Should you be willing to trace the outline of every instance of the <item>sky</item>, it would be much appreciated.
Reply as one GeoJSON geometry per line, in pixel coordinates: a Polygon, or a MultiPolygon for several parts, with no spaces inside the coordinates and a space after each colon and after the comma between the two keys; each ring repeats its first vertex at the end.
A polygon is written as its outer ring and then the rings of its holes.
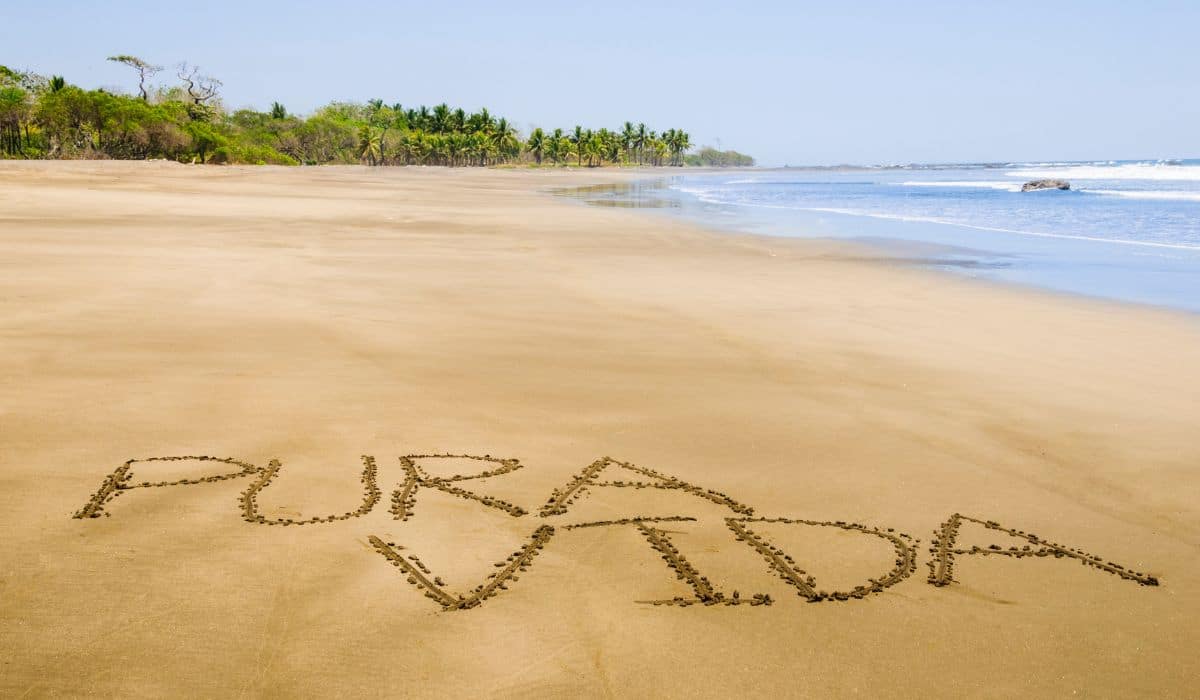
{"type": "Polygon", "coordinates": [[[626,119],[658,130],[684,128],[695,143],[737,149],[768,165],[1131,159],[1200,157],[1200,2],[1116,1],[848,1],[540,2],[385,2],[354,5],[323,0],[204,2],[38,0],[5,8],[0,26],[0,65],[64,76],[77,85],[136,90],[133,72],[104,58],[122,52],[168,66],[187,60],[223,81],[226,105],[264,109],[277,99],[293,112],[305,113],[329,101],[378,99],[410,106],[443,102],[506,116],[521,128],[619,127],[626,119]]]}

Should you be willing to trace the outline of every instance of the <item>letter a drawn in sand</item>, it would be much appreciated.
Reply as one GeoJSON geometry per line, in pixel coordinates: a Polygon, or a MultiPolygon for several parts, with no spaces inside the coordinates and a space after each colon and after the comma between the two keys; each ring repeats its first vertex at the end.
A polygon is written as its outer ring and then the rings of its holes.
{"type": "Polygon", "coordinates": [[[1086,566],[1147,586],[1158,586],[1159,582],[1157,577],[1128,569],[1124,566],[1078,549],[1051,542],[1031,533],[1005,527],[994,521],[987,521],[955,513],[935,532],[930,552],[933,558],[926,564],[930,570],[927,582],[940,587],[954,583],[955,555],[984,556],[994,555],[1017,558],[1051,556],[1058,559],[1067,558],[1076,560],[1086,566]],[[988,529],[1001,532],[1029,543],[1020,547],[1003,548],[995,543],[985,548],[976,546],[966,549],[955,547],[959,530],[964,522],[978,524],[988,529]]]}

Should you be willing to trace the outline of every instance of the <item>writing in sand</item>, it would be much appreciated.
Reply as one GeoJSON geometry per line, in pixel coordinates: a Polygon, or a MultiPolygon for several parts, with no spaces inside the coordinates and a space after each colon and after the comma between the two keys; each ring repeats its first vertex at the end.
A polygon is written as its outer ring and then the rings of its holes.
{"type": "MultiPolygon", "coordinates": [[[[656,551],[674,576],[692,590],[690,595],[641,602],[657,605],[771,605],[771,595],[721,591],[673,541],[666,524],[697,520],[692,516],[674,513],[564,522],[573,506],[600,489],[651,489],[677,492],[729,511],[722,519],[733,538],[763,559],[763,573],[773,572],[808,602],[859,600],[901,583],[917,569],[919,540],[892,528],[851,522],[756,516],[753,508],[727,495],[642,466],[605,457],[592,462],[551,493],[536,515],[546,521],[535,527],[525,543],[494,566],[495,570],[467,593],[454,592],[412,552],[372,534],[368,542],[415,587],[444,610],[470,610],[509,589],[553,540],[557,546],[570,546],[561,533],[584,528],[632,528],[656,551]],[[892,557],[877,575],[838,590],[826,590],[788,553],[774,543],[763,530],[779,531],[779,526],[838,529],[891,546],[892,557]]],[[[110,516],[113,500],[127,494],[237,479],[250,479],[238,500],[243,520],[254,525],[309,526],[364,517],[373,511],[381,499],[376,461],[372,456],[362,456],[362,503],[354,511],[313,517],[266,517],[259,512],[259,498],[283,468],[277,459],[262,467],[236,459],[205,456],[172,456],[129,460],[105,476],[99,488],[74,517],[82,519],[110,516]],[[189,476],[168,481],[137,481],[134,476],[142,466],[157,462],[191,462],[197,471],[189,476]]],[[[1158,586],[1158,578],[1103,558],[991,520],[954,513],[936,528],[927,554],[928,583],[938,587],[953,583],[956,558],[977,556],[1038,557],[1073,560],[1101,572],[1141,585],[1158,586]],[[1009,538],[1009,546],[960,543],[960,529],[966,526],[979,527],[1009,538]]],[[[430,489],[464,499],[517,519],[530,514],[525,508],[480,491],[464,488],[464,482],[507,476],[524,467],[517,459],[455,454],[414,454],[398,458],[403,475],[390,497],[389,515],[398,522],[413,518],[420,490],[430,489]],[[462,464],[466,461],[482,466],[481,472],[436,476],[429,473],[434,464],[462,464]]]]}

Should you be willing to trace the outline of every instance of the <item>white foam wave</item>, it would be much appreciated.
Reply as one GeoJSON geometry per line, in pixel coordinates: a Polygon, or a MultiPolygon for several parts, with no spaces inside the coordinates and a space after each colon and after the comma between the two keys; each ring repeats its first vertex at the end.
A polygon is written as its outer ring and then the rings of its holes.
{"type": "Polygon", "coordinates": [[[884,214],[847,209],[827,208],[800,208],[807,210],[891,220],[949,225],[978,230],[1013,234],[1045,238],[1065,239],[1169,249],[1200,251],[1200,246],[1182,244],[1164,243],[1068,234],[1060,234],[973,225],[929,217],[884,214]]]}
{"type": "Polygon", "coordinates": [[[1133,190],[1086,189],[1082,191],[1092,194],[1137,199],[1165,201],[1183,201],[1200,202],[1200,192],[1192,191],[1169,191],[1159,190],[1155,191],[1133,190]]]}
{"type": "Polygon", "coordinates": [[[969,229],[1044,238],[1076,240],[1162,249],[1200,251],[1200,245],[1193,245],[1110,238],[1080,235],[1051,233],[967,224],[939,218],[873,212],[842,208],[791,206],[734,201],[715,196],[713,191],[675,186],[671,188],[688,193],[707,203],[777,210],[810,211],[897,221],[956,226],[969,229]]]}
{"type": "Polygon", "coordinates": [[[1036,179],[1115,180],[1200,181],[1200,166],[1156,163],[1131,163],[1111,166],[1078,165],[1044,168],[1025,168],[1004,173],[1011,177],[1017,177],[1029,180],[1036,179]]]}
{"type": "Polygon", "coordinates": [[[669,188],[682,193],[689,194],[706,201],[710,201],[713,203],[722,203],[717,199],[705,199],[720,190],[715,190],[707,188],[700,188],[677,185],[670,185],[669,188]]]}
{"type": "Polygon", "coordinates": [[[1006,167],[1017,168],[1037,168],[1060,167],[1085,166],[1085,165],[1098,166],[1109,166],[1116,165],[1116,161],[1109,160],[1107,161],[1093,161],[1089,162],[1067,161],[1026,162],[1018,162],[1008,163],[1006,167]]]}
{"type": "Polygon", "coordinates": [[[973,188],[980,189],[990,189],[1013,192],[1020,192],[1022,183],[1010,181],[907,181],[899,184],[903,186],[927,187],[973,188]]]}

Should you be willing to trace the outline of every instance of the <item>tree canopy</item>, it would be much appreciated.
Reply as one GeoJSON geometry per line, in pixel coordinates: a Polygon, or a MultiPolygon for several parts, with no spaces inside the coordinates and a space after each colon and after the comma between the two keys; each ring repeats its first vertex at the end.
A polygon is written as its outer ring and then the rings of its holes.
{"type": "Polygon", "coordinates": [[[700,148],[698,152],[688,155],[685,159],[686,165],[705,167],[750,167],[756,165],[753,157],[731,150],[719,150],[708,146],[700,148]]]}

